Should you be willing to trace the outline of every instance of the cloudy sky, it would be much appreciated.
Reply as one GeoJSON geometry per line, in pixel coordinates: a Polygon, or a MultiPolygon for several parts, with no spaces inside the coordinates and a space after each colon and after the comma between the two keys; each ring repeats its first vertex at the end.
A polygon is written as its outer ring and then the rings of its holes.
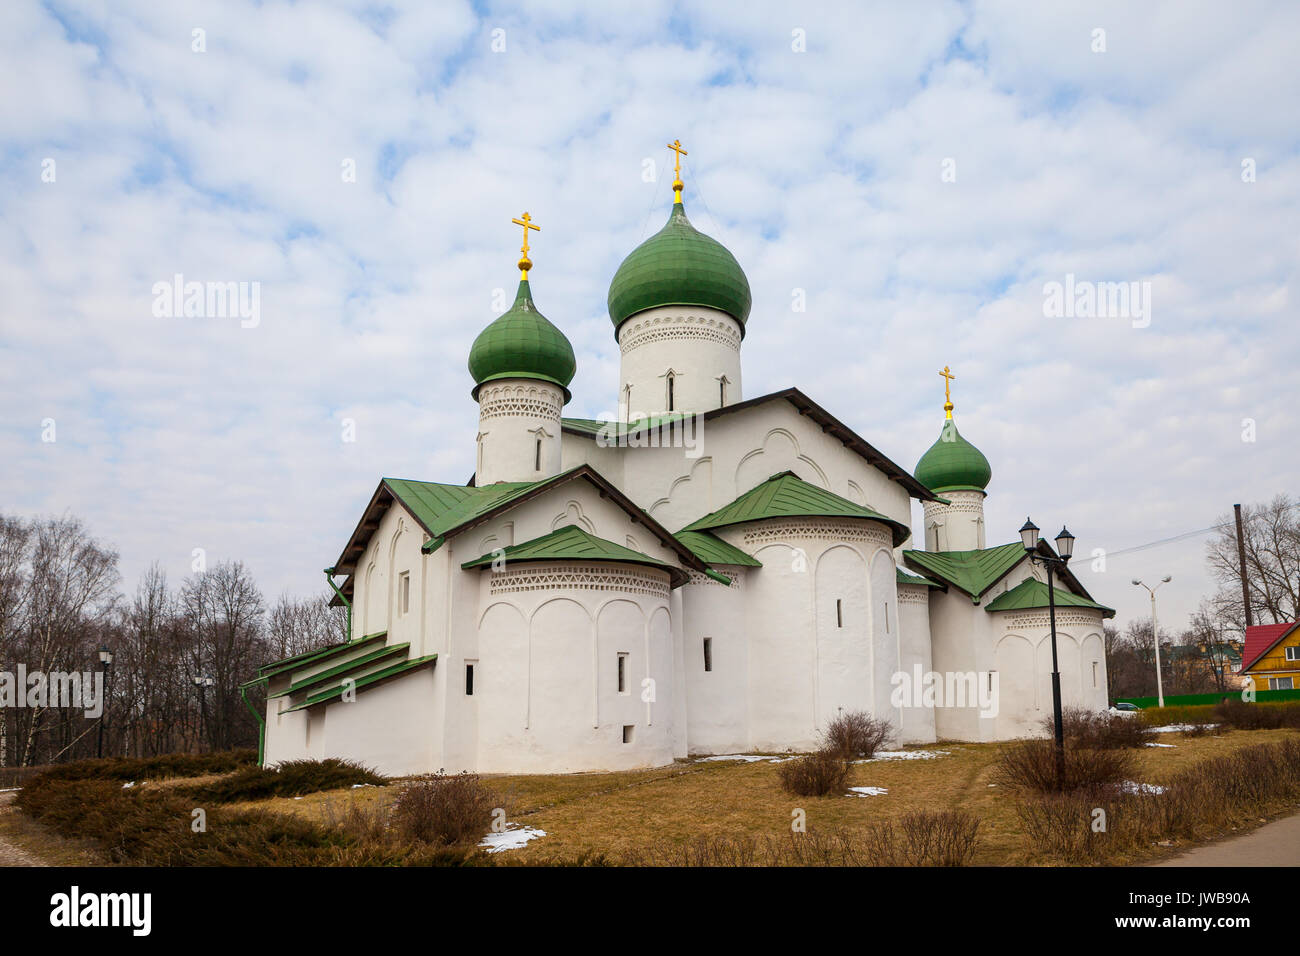
{"type": "MultiPolygon", "coordinates": [[[[0,8],[0,290],[0,512],[77,515],[121,551],[125,590],[155,558],[179,580],[194,551],[247,561],[268,594],[316,591],[381,475],[464,482],[472,471],[477,420],[465,364],[469,346],[517,275],[518,232],[508,221],[527,209],[543,228],[532,246],[537,304],[574,342],[579,368],[568,415],[596,417],[614,406],[618,358],[604,299],[619,260],[667,217],[666,141],[687,144],[687,205],[695,225],[726,243],[747,271],[755,296],[744,352],[747,397],[796,384],[908,469],[942,425],[942,366],[953,366],[957,423],[994,465],[988,506],[989,544],[1012,540],[1026,513],[1052,535],[1064,521],[1078,537],[1078,552],[1120,551],[1211,526],[1232,507],[1294,490],[1298,355],[1295,292],[1300,212],[1300,7],[1290,3],[886,4],[613,4],[5,2],[0,8]],[[261,283],[258,318],[158,316],[153,286],[180,273],[188,281],[261,283]],[[1136,282],[1146,316],[1045,316],[1045,284],[1136,282]]],[[[1162,593],[1162,622],[1179,626],[1209,590],[1201,536],[1111,557],[1104,573],[1080,569],[1093,594],[1128,618],[1149,612],[1131,577],[1175,576],[1162,593]]]]}

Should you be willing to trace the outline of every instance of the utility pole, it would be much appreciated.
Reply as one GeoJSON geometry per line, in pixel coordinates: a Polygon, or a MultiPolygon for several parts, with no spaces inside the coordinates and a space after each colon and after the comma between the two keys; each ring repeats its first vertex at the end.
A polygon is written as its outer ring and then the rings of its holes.
{"type": "Polygon", "coordinates": [[[1245,621],[1245,626],[1249,627],[1253,625],[1247,576],[1241,504],[1234,504],[1238,554],[1245,621]]]}

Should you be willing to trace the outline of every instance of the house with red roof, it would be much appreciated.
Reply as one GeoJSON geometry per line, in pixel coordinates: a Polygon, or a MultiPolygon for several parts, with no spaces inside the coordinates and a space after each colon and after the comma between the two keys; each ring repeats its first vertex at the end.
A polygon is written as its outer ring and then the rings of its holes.
{"type": "Polygon", "coordinates": [[[1242,671],[1244,675],[1253,677],[1256,690],[1287,690],[1300,689],[1300,621],[1247,627],[1242,671]]]}

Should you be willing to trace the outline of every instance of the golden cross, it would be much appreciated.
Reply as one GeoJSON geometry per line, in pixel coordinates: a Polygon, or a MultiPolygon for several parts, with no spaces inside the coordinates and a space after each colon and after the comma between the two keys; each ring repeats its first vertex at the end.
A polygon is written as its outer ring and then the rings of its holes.
{"type": "Polygon", "coordinates": [[[675,202],[681,203],[681,193],[684,186],[680,178],[680,161],[681,157],[689,154],[682,148],[679,138],[672,143],[668,144],[668,148],[675,152],[674,168],[675,176],[673,186],[676,195],[675,202]]]}
{"type": "Polygon", "coordinates": [[[512,218],[512,223],[523,227],[523,243],[521,249],[522,257],[518,264],[522,274],[522,279],[527,280],[529,270],[533,265],[528,256],[529,247],[528,234],[529,230],[540,231],[540,227],[533,224],[529,212],[524,212],[521,218],[512,218]]]}
{"type": "Polygon", "coordinates": [[[950,383],[956,377],[951,372],[949,367],[947,365],[939,374],[945,378],[945,406],[946,417],[951,418],[952,416],[953,405],[951,401],[950,388],[950,383]]]}

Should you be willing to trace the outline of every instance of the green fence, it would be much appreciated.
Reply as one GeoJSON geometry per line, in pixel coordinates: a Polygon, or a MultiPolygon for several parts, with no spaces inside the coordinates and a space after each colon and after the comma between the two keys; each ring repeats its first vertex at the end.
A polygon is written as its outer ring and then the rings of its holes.
{"type": "MultiPolygon", "coordinates": [[[[1201,694],[1168,696],[1164,698],[1166,706],[1189,706],[1215,704],[1219,702],[1225,697],[1241,699],[1241,691],[1227,691],[1201,694]]],[[[1300,690],[1255,690],[1255,697],[1257,702],[1300,700],[1300,690]]],[[[1117,701],[1132,703],[1141,708],[1148,708],[1157,706],[1157,697],[1118,698],[1117,701]]]]}

